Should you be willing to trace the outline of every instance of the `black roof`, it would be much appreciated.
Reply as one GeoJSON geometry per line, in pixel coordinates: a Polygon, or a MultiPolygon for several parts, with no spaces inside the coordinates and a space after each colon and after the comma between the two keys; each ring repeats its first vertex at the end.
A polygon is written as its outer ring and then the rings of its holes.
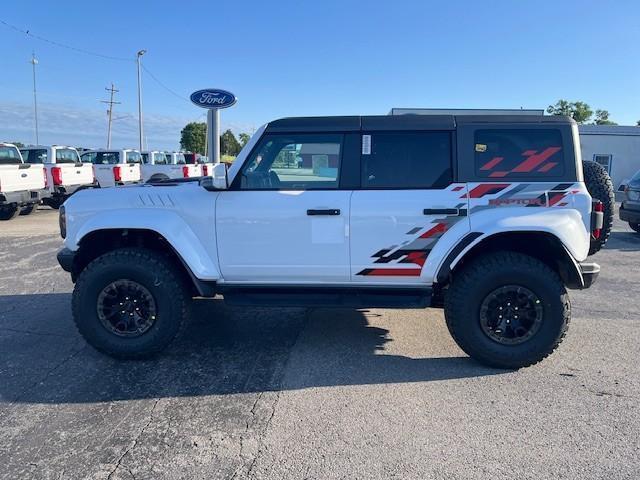
{"type": "Polygon", "coordinates": [[[502,123],[521,124],[537,124],[544,123],[567,124],[575,123],[570,117],[560,116],[525,115],[408,115],[352,116],[300,117],[292,117],[275,120],[269,123],[266,130],[268,133],[319,132],[341,132],[365,130],[369,131],[382,130],[453,130],[458,125],[474,123],[485,123],[498,124],[502,123]]]}

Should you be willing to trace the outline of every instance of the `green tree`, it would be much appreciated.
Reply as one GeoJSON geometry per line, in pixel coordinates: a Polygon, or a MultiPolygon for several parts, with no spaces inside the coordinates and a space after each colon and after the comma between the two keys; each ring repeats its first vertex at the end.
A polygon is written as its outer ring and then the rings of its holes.
{"type": "Polygon", "coordinates": [[[550,105],[547,109],[547,113],[554,115],[563,115],[571,117],[579,124],[583,124],[589,121],[593,115],[591,108],[587,103],[581,101],[571,102],[561,99],[554,105],[550,105]]]}
{"type": "Polygon", "coordinates": [[[237,156],[241,149],[241,146],[232,131],[228,128],[221,136],[221,154],[233,156],[237,156]]]}
{"type": "Polygon", "coordinates": [[[239,139],[241,146],[242,147],[243,147],[247,144],[250,139],[251,138],[249,134],[245,133],[240,133],[239,135],[239,139]]]}
{"type": "Polygon", "coordinates": [[[206,137],[206,123],[200,122],[190,122],[182,129],[180,143],[182,150],[203,154],[205,153],[206,137]]]}
{"type": "Polygon", "coordinates": [[[23,148],[25,146],[22,142],[16,141],[14,142],[8,142],[14,145],[18,148],[23,148]]]}
{"type": "Polygon", "coordinates": [[[595,113],[595,119],[594,123],[597,125],[616,125],[618,124],[614,122],[610,120],[609,119],[609,112],[606,110],[597,109],[595,113]]]}

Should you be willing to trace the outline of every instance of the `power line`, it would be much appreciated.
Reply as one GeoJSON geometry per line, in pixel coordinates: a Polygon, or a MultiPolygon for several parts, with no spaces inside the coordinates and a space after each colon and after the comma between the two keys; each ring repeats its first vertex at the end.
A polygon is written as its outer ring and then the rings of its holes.
{"type": "Polygon", "coordinates": [[[168,87],[156,77],[155,76],[146,66],[142,64],[142,69],[159,85],[167,91],[176,97],[180,99],[189,102],[191,101],[185,97],[184,97],[177,93],[175,91],[168,87]]]}
{"type": "Polygon", "coordinates": [[[82,49],[54,41],[32,33],[28,30],[22,29],[5,21],[0,19],[0,24],[1,24],[15,31],[35,39],[52,45],[70,50],[87,55],[89,55],[106,59],[131,62],[134,59],[129,58],[106,55],[82,49]]]}

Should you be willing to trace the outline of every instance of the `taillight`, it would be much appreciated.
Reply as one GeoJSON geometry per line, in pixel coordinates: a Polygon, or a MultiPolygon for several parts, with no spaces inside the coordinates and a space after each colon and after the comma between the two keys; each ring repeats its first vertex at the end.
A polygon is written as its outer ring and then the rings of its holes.
{"type": "Polygon", "coordinates": [[[62,172],[60,167],[52,167],[51,172],[54,186],[55,185],[62,185],[62,172]]]}
{"type": "Polygon", "coordinates": [[[116,166],[114,167],[113,168],[114,180],[117,182],[121,181],[121,168],[120,166],[116,166]]]}
{"type": "Polygon", "coordinates": [[[48,188],[48,179],[47,175],[46,168],[43,168],[44,179],[44,183],[45,189],[48,188]]]}
{"type": "Polygon", "coordinates": [[[203,176],[208,176],[208,169],[207,165],[202,165],[203,176]]]}
{"type": "Polygon", "coordinates": [[[183,175],[184,178],[188,178],[189,176],[189,167],[186,165],[182,167],[183,175]]]}
{"type": "Polygon", "coordinates": [[[592,232],[592,236],[596,239],[599,239],[601,235],[602,220],[604,213],[604,204],[599,200],[594,200],[593,205],[593,210],[596,214],[597,221],[595,227],[592,232]]]}

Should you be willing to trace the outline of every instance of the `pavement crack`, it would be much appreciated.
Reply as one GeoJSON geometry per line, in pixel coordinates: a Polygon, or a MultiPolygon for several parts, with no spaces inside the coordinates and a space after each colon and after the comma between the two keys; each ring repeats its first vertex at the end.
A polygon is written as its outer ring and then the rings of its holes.
{"type": "MultiPolygon", "coordinates": [[[[120,467],[124,459],[137,445],[140,439],[152,422],[154,418],[154,413],[159,402],[159,398],[156,398],[150,412],[148,420],[138,433],[131,443],[122,454],[118,459],[114,468],[107,477],[107,480],[110,480],[115,473],[120,467]]],[[[126,469],[130,474],[134,480],[135,480],[135,477],[129,468],[126,469]]]]}

